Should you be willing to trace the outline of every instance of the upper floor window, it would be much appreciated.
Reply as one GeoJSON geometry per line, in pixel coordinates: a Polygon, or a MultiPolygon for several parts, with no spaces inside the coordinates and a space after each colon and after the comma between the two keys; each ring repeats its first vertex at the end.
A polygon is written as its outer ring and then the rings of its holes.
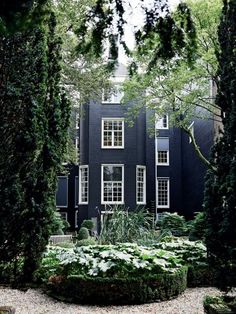
{"type": "Polygon", "coordinates": [[[102,101],[102,103],[106,103],[110,104],[113,103],[118,104],[120,103],[123,96],[123,91],[122,93],[120,85],[116,85],[109,89],[103,90],[102,101]]]}
{"type": "Polygon", "coordinates": [[[102,119],[102,148],[124,148],[124,119],[122,118],[106,118],[102,119]]]}
{"type": "Polygon", "coordinates": [[[89,176],[89,170],[87,165],[85,166],[80,166],[79,169],[79,204],[88,204],[88,200],[89,176]]]}
{"type": "Polygon", "coordinates": [[[124,166],[122,165],[102,165],[101,173],[102,185],[101,183],[102,187],[101,193],[102,191],[101,200],[102,204],[123,204],[124,200],[124,166]]]}
{"type": "Polygon", "coordinates": [[[166,166],[169,165],[169,138],[165,137],[167,138],[158,138],[156,139],[157,143],[157,165],[162,165],[166,166]]]}
{"type": "Polygon", "coordinates": [[[169,178],[159,178],[161,177],[157,178],[157,208],[169,208],[169,178]]]}
{"type": "Polygon", "coordinates": [[[137,204],[146,204],[146,167],[144,166],[137,166],[136,171],[136,200],[137,204]]]}
{"type": "Polygon", "coordinates": [[[169,127],[168,115],[166,113],[165,116],[164,114],[162,118],[160,118],[158,117],[156,121],[156,129],[168,129],[169,127]]]}

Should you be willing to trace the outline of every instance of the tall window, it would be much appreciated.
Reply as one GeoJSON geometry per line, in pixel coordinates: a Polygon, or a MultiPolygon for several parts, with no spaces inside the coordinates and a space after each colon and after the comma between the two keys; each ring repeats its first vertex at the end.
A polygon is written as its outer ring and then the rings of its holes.
{"type": "Polygon", "coordinates": [[[102,148],[115,148],[117,149],[124,148],[124,119],[122,118],[103,118],[102,121],[102,148]]]}
{"type": "Polygon", "coordinates": [[[161,177],[157,178],[157,207],[160,208],[169,208],[169,178],[159,178],[161,177]]]}
{"type": "Polygon", "coordinates": [[[136,171],[136,200],[137,204],[146,204],[146,167],[144,166],[137,166],[136,171]]]}
{"type": "Polygon", "coordinates": [[[88,166],[80,166],[79,171],[79,187],[80,185],[79,192],[79,204],[88,204],[88,192],[89,175],[89,171],[88,166]]]}
{"type": "Polygon", "coordinates": [[[169,165],[169,138],[158,138],[156,139],[157,143],[157,165],[165,165],[163,166],[169,165]]]}
{"type": "Polygon", "coordinates": [[[56,195],[56,206],[61,208],[65,208],[68,207],[68,177],[66,176],[58,176],[58,183],[56,195]]]}
{"type": "Polygon", "coordinates": [[[123,165],[102,165],[101,171],[102,171],[101,177],[102,181],[102,191],[101,200],[102,204],[122,204],[124,200],[123,193],[124,195],[123,189],[124,191],[124,169],[123,165]]]}
{"type": "Polygon", "coordinates": [[[169,127],[168,115],[166,113],[162,118],[158,117],[157,116],[156,123],[156,129],[168,129],[169,127]]]}
{"type": "Polygon", "coordinates": [[[102,101],[102,103],[106,104],[112,104],[110,103],[118,104],[120,103],[123,96],[123,91],[122,93],[120,85],[115,84],[117,85],[114,86],[110,89],[103,90],[102,101]]]}
{"type": "Polygon", "coordinates": [[[80,145],[79,141],[79,137],[76,137],[75,140],[75,147],[76,161],[78,164],[79,160],[79,145],[80,145]]]}

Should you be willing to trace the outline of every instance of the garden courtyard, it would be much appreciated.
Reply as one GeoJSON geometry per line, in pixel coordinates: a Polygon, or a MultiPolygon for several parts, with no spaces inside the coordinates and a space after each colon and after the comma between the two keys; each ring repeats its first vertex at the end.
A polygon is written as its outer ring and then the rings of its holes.
{"type": "Polygon", "coordinates": [[[175,299],[163,302],[139,305],[119,306],[94,306],[70,304],[54,300],[41,292],[40,290],[30,289],[25,292],[18,290],[14,290],[1,287],[0,290],[0,306],[5,305],[12,305],[16,310],[16,314],[88,314],[93,313],[106,314],[104,313],[118,314],[135,313],[140,314],[144,313],[155,314],[159,313],[164,314],[203,314],[203,298],[207,295],[218,295],[219,291],[215,288],[192,288],[188,289],[181,295],[175,299]]]}

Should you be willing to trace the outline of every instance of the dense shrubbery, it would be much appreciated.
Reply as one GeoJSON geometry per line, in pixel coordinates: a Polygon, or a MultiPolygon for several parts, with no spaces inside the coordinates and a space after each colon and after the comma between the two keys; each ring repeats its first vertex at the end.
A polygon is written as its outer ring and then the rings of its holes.
{"type": "Polygon", "coordinates": [[[168,299],[182,292],[186,287],[186,280],[187,270],[181,261],[179,257],[172,252],[168,252],[162,249],[158,249],[139,246],[136,244],[122,244],[118,245],[104,245],[86,246],[78,247],[74,250],[57,248],[49,248],[43,260],[41,268],[37,273],[37,277],[47,282],[50,277],[48,287],[52,294],[66,298],[69,301],[71,297],[75,302],[104,303],[136,303],[168,299]]]}
{"type": "Polygon", "coordinates": [[[191,222],[190,220],[189,227],[189,239],[193,241],[199,240],[203,240],[205,238],[206,220],[205,213],[203,212],[199,212],[191,222]]]}
{"type": "Polygon", "coordinates": [[[210,268],[208,264],[207,257],[207,253],[205,245],[200,241],[189,241],[189,240],[177,237],[164,237],[161,242],[156,244],[155,247],[163,249],[167,251],[174,252],[178,257],[182,259],[183,263],[188,266],[188,286],[191,287],[206,286],[210,286],[214,284],[214,273],[210,268]]]}
{"type": "Polygon", "coordinates": [[[167,273],[157,274],[153,274],[148,277],[141,276],[137,277],[109,278],[96,278],[79,276],[59,277],[52,277],[48,286],[50,295],[55,297],[61,300],[80,303],[91,304],[137,304],[149,302],[167,300],[175,296],[177,296],[186,289],[186,275],[187,271],[186,267],[182,267],[172,274],[167,273]]]}
{"type": "Polygon", "coordinates": [[[162,233],[167,231],[171,232],[172,235],[177,236],[184,236],[188,234],[188,229],[187,224],[184,217],[177,214],[178,213],[173,213],[165,212],[164,214],[163,212],[163,217],[157,222],[157,226],[160,228],[161,232],[162,233]]]}

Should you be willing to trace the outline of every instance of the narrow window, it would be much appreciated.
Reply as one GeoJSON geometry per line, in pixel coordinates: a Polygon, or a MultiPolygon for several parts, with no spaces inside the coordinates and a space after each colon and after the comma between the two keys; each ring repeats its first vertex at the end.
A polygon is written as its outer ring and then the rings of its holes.
{"type": "Polygon", "coordinates": [[[158,117],[157,116],[156,123],[156,129],[168,129],[169,127],[168,115],[166,113],[162,118],[158,117]]]}
{"type": "Polygon", "coordinates": [[[136,171],[136,200],[137,204],[146,204],[146,167],[144,166],[137,166],[136,171]]]}
{"type": "Polygon", "coordinates": [[[123,165],[102,165],[102,182],[101,187],[102,185],[102,191],[101,200],[102,204],[122,204],[124,200],[123,194],[124,186],[124,169],[123,165]]]}
{"type": "Polygon", "coordinates": [[[124,119],[122,118],[103,118],[102,121],[102,148],[113,148],[117,149],[124,148],[124,119]]]}
{"type": "Polygon", "coordinates": [[[79,179],[77,175],[75,178],[75,191],[74,196],[75,204],[75,208],[79,207],[78,206],[79,200],[79,179]]]}
{"type": "Polygon", "coordinates": [[[79,137],[76,137],[75,140],[75,146],[76,160],[77,164],[79,161],[79,137]]]}
{"type": "Polygon", "coordinates": [[[68,207],[68,177],[66,176],[59,176],[58,179],[58,183],[56,195],[56,206],[61,208],[65,208],[68,207]]]}
{"type": "Polygon", "coordinates": [[[157,208],[169,208],[169,178],[157,178],[157,208]]]}
{"type": "Polygon", "coordinates": [[[156,139],[157,143],[157,165],[169,166],[169,138],[158,138],[156,139]]]}
{"type": "Polygon", "coordinates": [[[89,173],[88,167],[87,165],[85,166],[80,166],[79,171],[79,204],[88,204],[88,193],[89,173]]]}

